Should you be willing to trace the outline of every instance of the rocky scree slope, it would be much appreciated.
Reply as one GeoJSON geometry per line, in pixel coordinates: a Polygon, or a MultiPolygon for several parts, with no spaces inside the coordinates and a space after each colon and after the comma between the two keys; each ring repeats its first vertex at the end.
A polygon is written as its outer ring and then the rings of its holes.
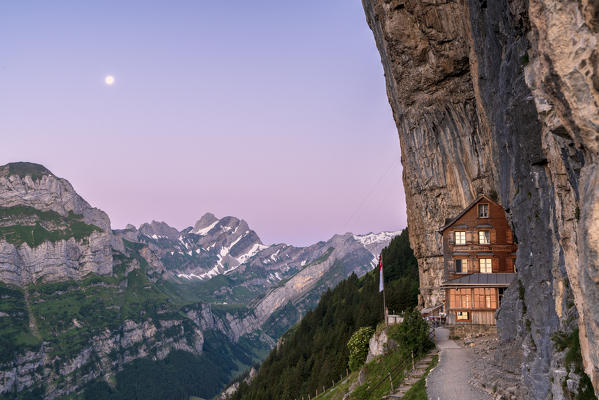
{"type": "MultiPolygon", "coordinates": [[[[38,164],[16,163],[0,167],[0,299],[0,398],[28,395],[52,399],[71,393],[97,395],[96,388],[129,391],[164,383],[145,381],[144,375],[133,371],[141,368],[136,359],[173,366],[180,364],[185,370],[206,371],[193,379],[189,393],[211,398],[237,373],[262,359],[281,334],[315,304],[323,291],[354,272],[362,274],[372,268],[374,253],[391,239],[392,234],[340,235],[305,249],[282,245],[265,246],[244,221],[231,217],[219,219],[208,213],[194,226],[180,232],[164,223],[152,223],[111,232],[107,215],[88,205],[68,183],[38,164]]],[[[174,376],[186,376],[175,369],[174,376]]]]}
{"type": "Polygon", "coordinates": [[[578,379],[550,338],[557,333],[574,332],[577,327],[585,372],[599,394],[599,174],[598,169],[599,125],[599,2],[586,0],[413,1],[409,0],[362,0],[368,23],[374,34],[386,76],[387,92],[399,133],[411,243],[419,263],[423,306],[438,304],[444,295],[439,287],[442,279],[442,241],[438,229],[482,192],[493,196],[503,205],[518,240],[517,279],[506,294],[498,317],[498,330],[501,342],[495,357],[499,369],[521,371],[520,398],[569,398],[577,389],[578,379]]]}

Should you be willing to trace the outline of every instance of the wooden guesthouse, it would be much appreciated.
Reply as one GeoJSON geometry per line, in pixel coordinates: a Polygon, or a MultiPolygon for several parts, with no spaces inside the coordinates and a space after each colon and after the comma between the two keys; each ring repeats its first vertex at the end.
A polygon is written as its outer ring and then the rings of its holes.
{"type": "Polygon", "coordinates": [[[504,291],[515,277],[515,263],[517,246],[514,240],[513,233],[507,221],[503,207],[486,196],[481,195],[457,216],[446,224],[440,231],[443,237],[444,267],[445,310],[448,324],[464,324],[495,325],[495,313],[501,303],[504,291]]]}

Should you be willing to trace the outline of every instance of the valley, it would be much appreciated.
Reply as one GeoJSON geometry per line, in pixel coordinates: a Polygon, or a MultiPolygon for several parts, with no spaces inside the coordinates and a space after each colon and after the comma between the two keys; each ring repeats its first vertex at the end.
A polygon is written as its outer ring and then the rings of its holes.
{"type": "Polygon", "coordinates": [[[183,398],[192,394],[208,398],[218,394],[233,377],[263,359],[282,334],[318,303],[321,294],[352,274],[363,275],[376,265],[376,254],[387,245],[395,233],[361,235],[345,234],[302,248],[282,244],[264,245],[245,221],[232,217],[217,218],[207,213],[194,225],[180,232],[164,223],[154,222],[120,230],[111,230],[108,216],[85,202],[66,180],[57,177],[39,164],[18,163],[0,167],[0,287],[2,298],[0,309],[1,356],[0,363],[0,396],[7,398],[100,398],[130,398],[134,395],[146,398],[183,398]]]}

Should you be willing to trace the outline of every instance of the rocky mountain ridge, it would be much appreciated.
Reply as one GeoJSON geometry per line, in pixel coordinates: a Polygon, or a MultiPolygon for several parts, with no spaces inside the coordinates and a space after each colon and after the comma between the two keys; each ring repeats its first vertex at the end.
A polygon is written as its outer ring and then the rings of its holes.
{"type": "Polygon", "coordinates": [[[391,240],[393,233],[358,235],[336,235],[328,241],[302,248],[279,244],[265,246],[245,221],[232,217],[217,218],[208,212],[193,226],[180,231],[161,222],[154,222],[112,231],[107,214],[92,207],[76,193],[69,183],[37,164],[15,163],[0,167],[0,345],[0,396],[23,395],[52,399],[67,395],[115,390],[131,381],[130,373],[142,380],[147,378],[129,370],[161,362],[180,363],[186,370],[201,371],[210,369],[193,380],[196,392],[207,398],[219,392],[234,374],[262,359],[280,336],[317,302],[322,292],[353,273],[361,275],[372,269],[376,262],[375,254],[391,240]]]}
{"type": "MultiPolygon", "coordinates": [[[[159,257],[168,270],[179,278],[206,280],[221,274],[230,274],[241,266],[241,271],[247,268],[262,269],[273,272],[271,278],[277,281],[283,280],[287,272],[299,270],[312,260],[321,256],[330,246],[337,236],[343,236],[348,240],[357,242],[372,255],[372,261],[375,262],[382,249],[399,232],[386,232],[357,235],[352,234],[336,235],[328,241],[323,241],[309,247],[298,247],[282,244],[264,245],[256,233],[250,229],[246,221],[230,216],[219,219],[211,213],[206,213],[194,226],[178,231],[164,222],[143,223],[138,229],[131,225],[124,230],[115,230],[115,235],[132,241],[143,242],[159,257]]],[[[361,275],[363,271],[356,271],[361,275]]]]}

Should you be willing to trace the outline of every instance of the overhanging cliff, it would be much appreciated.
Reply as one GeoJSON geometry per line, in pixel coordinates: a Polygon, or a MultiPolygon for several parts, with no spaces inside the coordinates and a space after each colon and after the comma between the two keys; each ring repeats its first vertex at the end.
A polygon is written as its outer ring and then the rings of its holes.
{"type": "Polygon", "coordinates": [[[441,301],[443,295],[439,288],[442,278],[441,237],[436,230],[482,192],[493,196],[503,205],[519,242],[516,283],[508,290],[498,316],[498,330],[502,344],[495,360],[501,369],[522,371],[520,398],[564,398],[564,355],[556,350],[550,336],[560,331],[568,332],[578,327],[585,370],[597,391],[599,387],[599,262],[599,176],[597,172],[597,154],[599,147],[599,6],[596,1],[518,0],[479,1],[363,0],[365,12],[380,52],[387,83],[387,90],[400,138],[411,245],[419,261],[422,304],[429,307],[441,301]]]}

